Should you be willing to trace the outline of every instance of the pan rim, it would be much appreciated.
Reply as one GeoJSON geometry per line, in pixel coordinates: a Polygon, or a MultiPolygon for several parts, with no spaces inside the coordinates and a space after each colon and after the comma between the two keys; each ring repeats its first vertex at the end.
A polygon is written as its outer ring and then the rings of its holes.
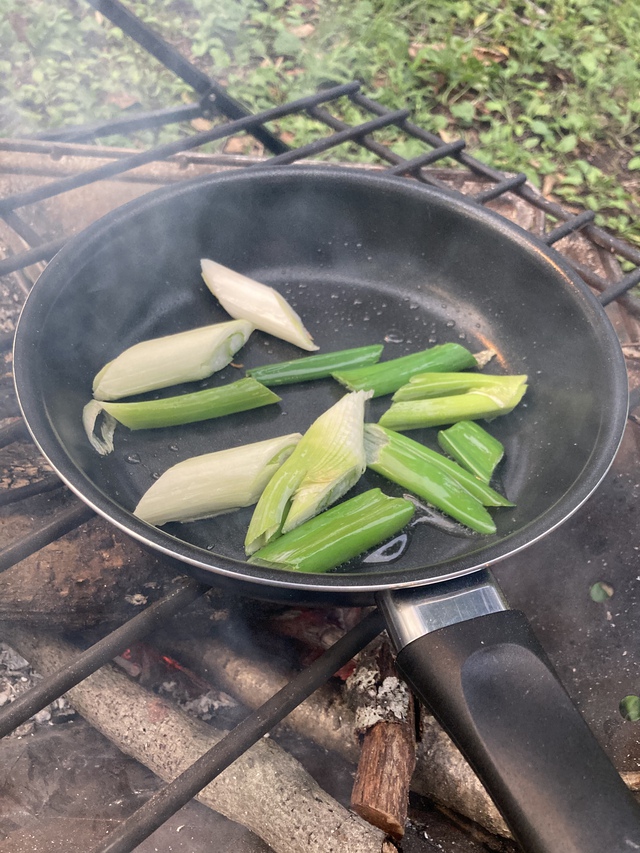
{"type": "Polygon", "coordinates": [[[27,298],[17,325],[14,343],[14,370],[17,398],[24,419],[36,445],[63,481],[80,499],[108,521],[143,545],[195,569],[213,585],[222,578],[280,590],[351,595],[370,595],[383,590],[425,586],[469,574],[506,559],[531,545],[556,529],[585,503],[597,488],[610,468],[622,438],[627,415],[628,389],[624,359],[618,338],[601,304],[560,254],[530,233],[496,213],[453,191],[446,191],[383,172],[353,167],[314,165],[272,166],[255,166],[197,178],[153,191],[112,211],[72,238],[52,260],[27,298]],[[609,361],[612,399],[617,403],[609,417],[601,426],[588,461],[573,488],[543,514],[508,537],[470,554],[443,562],[437,576],[424,576],[425,572],[433,572],[439,565],[394,571],[377,569],[375,573],[303,575],[260,567],[214,554],[142,522],[106,495],[71,460],[59,441],[43,406],[39,409],[28,379],[29,340],[26,331],[42,288],[61,265],[67,264],[122,219],[156,203],[161,198],[173,198],[194,188],[246,180],[281,181],[302,180],[322,174],[331,180],[355,179],[374,182],[382,188],[436,198],[489,225],[491,229],[518,243],[522,250],[535,253],[580,295],[598,326],[609,361]],[[593,455],[598,463],[593,467],[593,455]]]}

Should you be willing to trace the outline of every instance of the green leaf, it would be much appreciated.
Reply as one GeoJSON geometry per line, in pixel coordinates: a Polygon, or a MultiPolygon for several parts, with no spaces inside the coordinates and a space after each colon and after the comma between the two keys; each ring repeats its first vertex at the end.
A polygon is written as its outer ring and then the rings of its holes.
{"type": "Polygon", "coordinates": [[[466,101],[450,105],[450,111],[453,117],[458,119],[465,123],[470,123],[473,121],[475,114],[475,107],[471,102],[466,101]]]}
{"type": "Polygon", "coordinates": [[[619,704],[619,709],[622,716],[625,720],[633,722],[640,720],[640,697],[632,694],[624,697],[619,704]]]}
{"type": "Polygon", "coordinates": [[[631,159],[626,167],[630,170],[640,170],[640,156],[636,156],[631,159]]]}
{"type": "Polygon", "coordinates": [[[557,144],[556,149],[559,153],[568,153],[572,152],[576,148],[578,141],[576,134],[569,134],[561,139],[559,143],[557,144]]]}
{"type": "Polygon", "coordinates": [[[281,30],[274,40],[273,45],[274,52],[278,55],[283,56],[296,56],[300,53],[302,46],[300,39],[286,30],[281,30]]]}

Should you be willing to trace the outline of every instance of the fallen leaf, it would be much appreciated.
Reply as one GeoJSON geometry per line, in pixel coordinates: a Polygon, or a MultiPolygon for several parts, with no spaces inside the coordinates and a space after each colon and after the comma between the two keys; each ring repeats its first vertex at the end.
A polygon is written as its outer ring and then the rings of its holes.
{"type": "Polygon", "coordinates": [[[486,65],[503,62],[509,57],[509,49],[505,46],[498,46],[494,48],[486,48],[478,46],[473,49],[473,56],[486,65]]]}
{"type": "Polygon", "coordinates": [[[289,28],[289,32],[295,36],[302,39],[307,37],[312,34],[315,30],[315,26],[310,23],[306,23],[295,27],[289,28]]]}
{"type": "Polygon", "coordinates": [[[224,148],[224,153],[229,154],[242,154],[247,153],[251,146],[251,141],[245,136],[236,136],[234,137],[230,137],[226,142],[224,148]]]}
{"type": "Polygon", "coordinates": [[[114,93],[109,93],[105,99],[106,103],[115,105],[121,109],[127,109],[139,103],[137,97],[125,92],[118,92],[114,93]]]}
{"type": "Polygon", "coordinates": [[[193,128],[198,132],[204,132],[209,130],[213,127],[213,123],[209,120],[202,118],[194,118],[190,123],[193,128]]]}
{"type": "Polygon", "coordinates": [[[544,177],[542,187],[542,195],[546,197],[550,196],[557,182],[556,176],[549,174],[544,177]]]}

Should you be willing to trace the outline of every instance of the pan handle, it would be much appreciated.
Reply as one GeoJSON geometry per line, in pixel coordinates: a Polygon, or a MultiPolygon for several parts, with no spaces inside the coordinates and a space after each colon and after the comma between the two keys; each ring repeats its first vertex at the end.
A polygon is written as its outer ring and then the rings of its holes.
{"type": "Polygon", "coordinates": [[[408,591],[387,591],[379,596],[379,606],[386,616],[388,631],[398,650],[397,667],[461,750],[493,798],[516,839],[527,853],[625,853],[640,850],[640,808],[566,693],[523,613],[508,608],[492,576],[486,570],[473,577],[408,591]]]}

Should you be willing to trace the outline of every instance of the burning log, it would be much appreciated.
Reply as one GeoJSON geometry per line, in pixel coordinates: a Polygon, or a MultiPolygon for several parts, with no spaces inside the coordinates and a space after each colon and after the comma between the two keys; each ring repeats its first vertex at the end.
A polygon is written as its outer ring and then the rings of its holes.
{"type": "MultiPolygon", "coordinates": [[[[350,853],[391,853],[392,849],[381,833],[344,808],[320,788],[299,763],[269,739],[262,739],[200,793],[198,799],[211,808],[251,829],[278,853],[335,853],[346,850],[350,853]]],[[[166,701],[145,690],[108,665],[80,683],[67,694],[77,711],[121,749],[144,764],[164,780],[172,780],[223,736],[223,732],[190,717],[166,701]]],[[[53,635],[36,635],[15,625],[2,627],[3,637],[42,673],[48,673],[68,662],[76,653],[72,647],[53,635]]]]}
{"type": "MultiPolygon", "coordinates": [[[[461,754],[433,717],[421,709],[421,738],[417,746],[415,771],[411,780],[411,790],[464,816],[495,834],[509,837],[509,830],[485,789],[461,754]]],[[[192,641],[170,640],[164,637],[157,640],[164,643],[168,652],[215,683],[249,708],[257,707],[285,683],[286,678],[273,667],[263,661],[258,662],[233,650],[216,638],[201,638],[195,651],[192,641]]],[[[358,763],[360,751],[355,734],[355,714],[338,688],[328,685],[315,693],[285,719],[285,724],[327,749],[334,750],[353,763],[358,763]]]]}
{"type": "Polygon", "coordinates": [[[355,709],[355,730],[362,738],[362,747],[351,798],[351,808],[366,820],[398,840],[403,837],[408,808],[409,787],[416,761],[415,714],[413,697],[406,685],[396,674],[389,644],[382,639],[363,653],[356,669],[346,682],[349,702],[355,709]]]}

